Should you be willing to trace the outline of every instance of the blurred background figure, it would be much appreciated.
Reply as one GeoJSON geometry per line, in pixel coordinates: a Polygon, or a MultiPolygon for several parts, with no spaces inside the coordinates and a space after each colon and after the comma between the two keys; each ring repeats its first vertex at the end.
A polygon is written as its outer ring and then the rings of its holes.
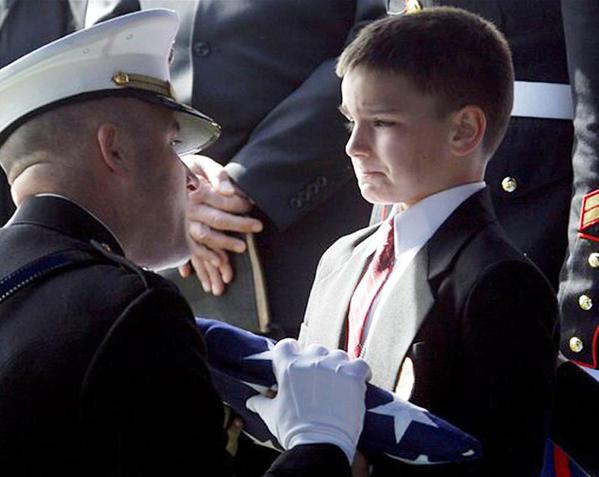
{"type": "MultiPolygon", "coordinates": [[[[37,48],[76,30],[83,26],[86,6],[86,0],[0,0],[0,69],[16,59],[37,48]]],[[[4,224],[15,210],[4,172],[0,171],[0,225],[4,224]]]]}

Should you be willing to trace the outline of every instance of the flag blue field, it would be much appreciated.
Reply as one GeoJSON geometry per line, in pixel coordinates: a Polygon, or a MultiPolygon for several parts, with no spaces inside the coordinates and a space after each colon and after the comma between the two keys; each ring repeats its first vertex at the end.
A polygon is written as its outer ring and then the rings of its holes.
{"type": "MultiPolygon", "coordinates": [[[[479,459],[481,455],[480,444],[476,439],[433,414],[373,385],[368,384],[366,395],[366,413],[364,425],[358,448],[366,452],[384,454],[392,458],[413,464],[427,465],[454,462],[464,462],[479,459]]],[[[197,324],[204,336],[207,346],[208,362],[215,386],[223,399],[245,422],[244,430],[255,442],[281,450],[281,446],[258,416],[246,408],[245,403],[252,395],[276,388],[276,382],[272,369],[271,350],[274,345],[273,341],[215,320],[196,318],[197,324]]]]}

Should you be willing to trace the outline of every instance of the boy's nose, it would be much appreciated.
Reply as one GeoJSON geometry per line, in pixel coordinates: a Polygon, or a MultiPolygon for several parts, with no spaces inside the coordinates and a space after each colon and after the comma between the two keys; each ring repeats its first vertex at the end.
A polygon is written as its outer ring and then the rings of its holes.
{"type": "Polygon", "coordinates": [[[369,149],[367,138],[364,133],[363,129],[355,125],[348,141],[345,148],[346,154],[351,157],[367,156],[369,149]]]}

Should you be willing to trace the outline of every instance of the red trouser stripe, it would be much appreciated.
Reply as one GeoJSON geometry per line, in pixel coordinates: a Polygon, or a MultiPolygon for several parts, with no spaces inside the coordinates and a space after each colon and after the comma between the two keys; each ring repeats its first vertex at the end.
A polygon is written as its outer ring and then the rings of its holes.
{"type": "Polygon", "coordinates": [[[565,452],[561,448],[556,445],[554,445],[553,451],[555,474],[556,477],[571,477],[571,473],[569,463],[569,458],[565,452]]]}

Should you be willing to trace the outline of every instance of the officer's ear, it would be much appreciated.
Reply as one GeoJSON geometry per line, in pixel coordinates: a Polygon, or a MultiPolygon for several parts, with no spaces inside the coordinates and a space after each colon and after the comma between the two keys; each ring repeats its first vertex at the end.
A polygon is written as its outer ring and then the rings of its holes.
{"type": "Polygon", "coordinates": [[[467,156],[473,153],[481,145],[486,129],[486,117],[484,112],[479,106],[469,105],[452,114],[452,122],[450,144],[451,150],[454,156],[459,157],[467,156]]]}
{"type": "Polygon", "coordinates": [[[126,140],[124,132],[113,124],[108,122],[100,124],[97,130],[96,135],[97,142],[103,164],[113,173],[121,175],[126,173],[128,169],[126,166],[126,140]]]}

